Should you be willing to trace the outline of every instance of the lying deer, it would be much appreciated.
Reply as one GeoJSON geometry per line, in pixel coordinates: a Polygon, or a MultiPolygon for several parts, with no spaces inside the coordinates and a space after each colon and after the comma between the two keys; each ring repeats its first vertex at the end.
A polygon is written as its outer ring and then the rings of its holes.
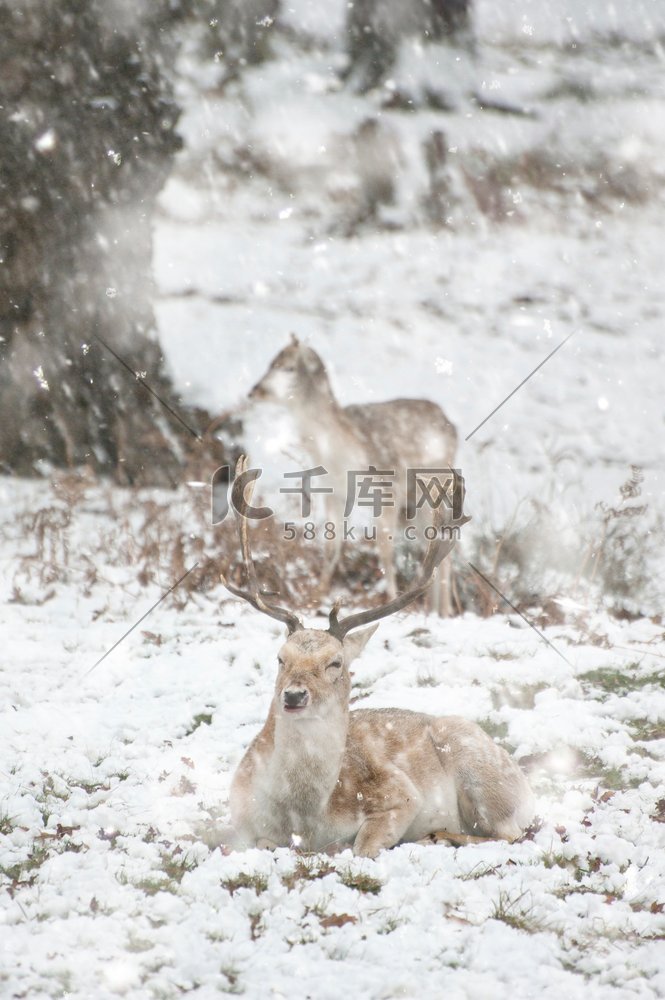
{"type": "MultiPolygon", "coordinates": [[[[321,590],[327,591],[340,556],[348,471],[368,469],[394,470],[394,505],[385,507],[378,519],[377,543],[389,598],[396,595],[394,558],[399,527],[404,525],[403,515],[406,507],[406,469],[424,468],[449,469],[454,463],[457,439],[456,430],[436,403],[419,399],[402,399],[343,407],[336,401],[324,363],[317,353],[294,338],[272,361],[267,372],[251,390],[246,403],[231,413],[222,414],[207,431],[222,439],[231,452],[239,446],[250,447],[262,466],[278,458],[283,462],[296,456],[302,467],[323,465],[329,475],[321,485],[332,485],[333,492],[324,498],[326,520],[338,526],[333,544],[328,546],[321,590]]],[[[430,594],[430,602],[441,615],[451,614],[450,577],[449,564],[444,564],[430,594]]]]}
{"type": "MultiPolygon", "coordinates": [[[[231,784],[230,803],[237,846],[296,846],[312,852],[351,842],[356,855],[375,857],[380,850],[446,830],[452,840],[496,838],[512,841],[520,836],[534,816],[532,791],[518,765],[475,724],[460,717],[438,717],[402,709],[349,710],[351,662],[359,655],[378,626],[355,630],[400,611],[425,592],[435,568],[454,545],[454,540],[432,539],[419,573],[409,589],[382,606],[339,618],[339,605],[332,607],[327,630],[306,628],[295,614],[270,602],[260,589],[250,550],[248,520],[237,514],[247,589],[242,589],[222,578],[229,591],[287,626],[288,636],[278,655],[279,672],[267,720],[241,760],[231,784]]],[[[456,476],[456,489],[463,490],[462,477],[456,476]]]]}

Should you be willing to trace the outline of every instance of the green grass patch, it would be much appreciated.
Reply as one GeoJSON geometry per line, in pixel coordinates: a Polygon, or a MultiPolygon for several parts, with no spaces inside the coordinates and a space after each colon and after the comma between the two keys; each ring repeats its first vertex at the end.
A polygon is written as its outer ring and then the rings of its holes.
{"type": "Polygon", "coordinates": [[[557,867],[563,869],[572,869],[575,865],[575,861],[568,858],[561,853],[553,851],[548,851],[542,855],[540,860],[543,866],[549,870],[557,867]]]}
{"type": "Polygon", "coordinates": [[[542,683],[520,685],[500,685],[491,691],[492,704],[495,709],[500,709],[504,704],[514,708],[525,709],[534,709],[537,694],[547,689],[549,685],[542,683]]]}
{"type": "Polygon", "coordinates": [[[7,879],[14,888],[23,885],[33,885],[37,877],[39,870],[49,856],[49,850],[47,844],[42,842],[35,842],[27,858],[7,866],[0,866],[0,875],[7,879]]]}
{"type": "Polygon", "coordinates": [[[241,872],[234,876],[221,881],[221,885],[232,895],[239,889],[253,889],[257,895],[266,891],[268,886],[268,877],[259,873],[241,872]]]}
{"type": "Polygon", "coordinates": [[[581,674],[578,678],[586,688],[599,688],[607,697],[612,694],[624,695],[630,692],[651,686],[665,688],[665,675],[658,673],[641,674],[637,673],[638,664],[633,663],[620,670],[613,668],[600,668],[581,674]]]}
{"type": "Polygon", "coordinates": [[[509,730],[508,724],[504,721],[496,722],[488,718],[478,721],[478,724],[488,736],[499,743],[505,749],[510,753],[514,752],[515,746],[509,742],[508,738],[509,730]]]}
{"type": "Polygon", "coordinates": [[[384,884],[378,879],[363,873],[355,873],[348,869],[342,869],[338,871],[338,876],[341,883],[349,888],[365,894],[375,895],[379,894],[384,884]]]}
{"type": "Polygon", "coordinates": [[[297,860],[296,865],[292,872],[282,875],[281,880],[283,885],[290,890],[294,889],[296,885],[302,882],[312,881],[316,881],[336,872],[336,869],[326,861],[315,857],[310,859],[302,857],[297,860]]]}
{"type": "Polygon", "coordinates": [[[603,895],[599,890],[586,885],[576,884],[567,884],[552,890],[552,895],[559,899],[565,899],[571,895],[603,895]]]}
{"type": "Polygon", "coordinates": [[[88,781],[81,779],[78,780],[72,780],[68,782],[69,788],[79,788],[86,792],[86,794],[93,794],[100,791],[111,791],[111,786],[109,781],[96,781],[92,780],[88,781]]]}
{"type": "Polygon", "coordinates": [[[532,908],[525,909],[521,904],[527,892],[522,893],[512,899],[507,892],[500,891],[491,916],[492,919],[499,920],[511,927],[531,933],[536,932],[542,929],[532,918],[532,908]]]}
{"type": "Polygon", "coordinates": [[[197,866],[196,861],[178,848],[173,854],[163,853],[161,860],[161,866],[162,870],[169,880],[178,884],[182,881],[183,876],[188,872],[194,870],[197,866]]]}
{"type": "Polygon", "coordinates": [[[160,892],[168,892],[175,895],[177,891],[177,884],[172,882],[164,875],[155,875],[153,876],[147,876],[132,883],[134,887],[149,896],[153,896],[160,892]]]}
{"type": "Polygon", "coordinates": [[[616,791],[639,787],[643,780],[629,777],[625,768],[604,765],[600,759],[594,755],[579,752],[575,768],[575,775],[579,777],[596,779],[600,785],[604,788],[616,791]]]}
{"type": "Polygon", "coordinates": [[[645,720],[632,720],[629,725],[633,739],[640,742],[650,742],[665,739],[665,721],[661,721],[654,723],[649,722],[645,720]]]}
{"type": "Polygon", "coordinates": [[[195,732],[201,725],[206,725],[210,726],[212,724],[213,716],[211,712],[202,712],[195,715],[185,733],[186,737],[195,732]]]}
{"type": "Polygon", "coordinates": [[[8,814],[4,813],[0,813],[0,835],[7,835],[11,833],[13,829],[13,820],[8,814]]]}
{"type": "Polygon", "coordinates": [[[487,718],[478,723],[485,732],[493,739],[504,740],[508,735],[509,730],[507,722],[495,722],[487,718]]]}
{"type": "Polygon", "coordinates": [[[494,660],[500,662],[514,660],[518,658],[518,653],[512,651],[508,651],[491,648],[485,651],[483,655],[485,655],[494,660]]]}

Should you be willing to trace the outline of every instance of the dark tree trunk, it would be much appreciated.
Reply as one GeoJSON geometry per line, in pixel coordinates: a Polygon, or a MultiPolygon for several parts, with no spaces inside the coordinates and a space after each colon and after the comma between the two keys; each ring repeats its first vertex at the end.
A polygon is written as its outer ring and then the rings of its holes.
{"type": "Polygon", "coordinates": [[[449,38],[455,41],[468,41],[471,28],[471,0],[356,0],[349,5],[346,26],[349,63],[346,73],[360,91],[365,91],[381,84],[393,67],[400,42],[407,37],[418,38],[425,42],[449,38]]]}
{"type": "Polygon", "coordinates": [[[179,144],[175,128],[179,114],[161,64],[169,45],[163,23],[142,14],[159,6],[109,0],[0,1],[0,385],[0,469],[27,475],[56,466],[88,465],[123,482],[175,483],[190,434],[96,338],[103,340],[191,425],[196,418],[183,413],[164,370],[160,350],[154,338],[151,269],[151,215],[179,144]]]}

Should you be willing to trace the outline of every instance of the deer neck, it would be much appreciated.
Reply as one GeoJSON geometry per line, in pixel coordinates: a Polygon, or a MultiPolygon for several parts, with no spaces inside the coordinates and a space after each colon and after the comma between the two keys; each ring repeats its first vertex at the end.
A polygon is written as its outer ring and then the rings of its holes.
{"type": "Polygon", "coordinates": [[[322,415],[329,416],[336,416],[342,410],[334,396],[330,383],[326,379],[314,385],[308,384],[298,394],[301,410],[311,416],[320,420],[322,415]]]}
{"type": "Polygon", "coordinates": [[[302,426],[306,429],[303,443],[311,450],[312,458],[317,464],[322,464],[337,483],[337,498],[343,497],[343,489],[346,484],[346,469],[364,461],[363,453],[358,454],[358,435],[345,412],[335,398],[330,387],[326,385],[315,395],[305,394],[300,398],[299,403],[302,426]]]}
{"type": "Polygon", "coordinates": [[[323,810],[338,780],[346,745],[349,720],[348,707],[334,705],[327,707],[325,714],[310,718],[288,717],[273,706],[272,710],[274,725],[274,748],[271,770],[292,797],[292,805],[302,813],[316,813],[323,810]]]}

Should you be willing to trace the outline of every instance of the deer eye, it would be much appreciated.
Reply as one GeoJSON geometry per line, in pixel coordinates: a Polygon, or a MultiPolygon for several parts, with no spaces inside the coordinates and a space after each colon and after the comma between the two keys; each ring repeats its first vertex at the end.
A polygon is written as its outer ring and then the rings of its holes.
{"type": "Polygon", "coordinates": [[[334,669],[336,670],[342,668],[342,661],[339,659],[335,659],[329,663],[326,667],[326,671],[329,670],[334,669]]]}

